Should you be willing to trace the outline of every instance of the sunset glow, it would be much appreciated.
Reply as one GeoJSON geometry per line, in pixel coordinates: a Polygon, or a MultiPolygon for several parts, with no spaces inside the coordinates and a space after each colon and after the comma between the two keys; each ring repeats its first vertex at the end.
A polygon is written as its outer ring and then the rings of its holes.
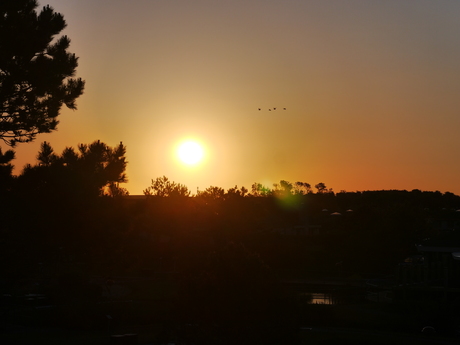
{"type": "Polygon", "coordinates": [[[416,189],[460,193],[460,163],[453,158],[460,149],[459,125],[460,93],[460,1],[294,1],[290,2],[260,1],[213,2],[208,0],[192,1],[112,1],[109,10],[99,1],[39,0],[40,6],[50,5],[65,17],[68,25],[62,33],[71,39],[70,52],[78,56],[77,76],[86,80],[85,92],[77,101],[77,112],[63,107],[57,131],[37,136],[37,141],[17,146],[14,173],[19,174],[25,164],[34,164],[41,142],[48,141],[58,154],[66,147],[100,140],[110,145],[122,142],[127,148],[127,188],[132,195],[141,194],[152,178],[164,175],[194,190],[212,185],[228,189],[236,185],[250,188],[254,181],[270,185],[281,180],[307,182],[313,185],[321,181],[335,191],[345,190],[416,189]],[[179,143],[189,139],[202,143],[202,148],[184,147],[178,152],[179,143]]]}

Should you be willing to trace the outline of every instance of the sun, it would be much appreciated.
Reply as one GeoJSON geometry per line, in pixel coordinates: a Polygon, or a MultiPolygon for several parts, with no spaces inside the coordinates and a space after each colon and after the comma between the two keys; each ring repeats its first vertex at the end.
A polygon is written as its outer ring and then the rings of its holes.
{"type": "Polygon", "coordinates": [[[179,144],[177,151],[177,155],[180,161],[186,165],[193,166],[199,164],[203,160],[204,156],[204,151],[202,146],[197,142],[192,140],[188,140],[179,144]]]}

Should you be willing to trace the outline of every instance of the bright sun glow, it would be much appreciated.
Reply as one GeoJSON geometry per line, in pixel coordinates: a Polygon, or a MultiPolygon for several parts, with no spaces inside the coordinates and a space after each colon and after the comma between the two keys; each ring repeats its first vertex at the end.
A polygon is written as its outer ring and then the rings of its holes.
{"type": "Polygon", "coordinates": [[[179,145],[177,153],[179,158],[181,162],[187,165],[196,165],[201,162],[204,156],[204,151],[201,145],[194,141],[185,141],[179,145]]]}

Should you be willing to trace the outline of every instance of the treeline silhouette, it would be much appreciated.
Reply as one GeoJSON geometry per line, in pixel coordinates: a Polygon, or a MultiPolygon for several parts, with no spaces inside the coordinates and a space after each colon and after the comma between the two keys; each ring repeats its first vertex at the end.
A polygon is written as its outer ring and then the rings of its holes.
{"type": "Polygon", "coordinates": [[[126,181],[126,149],[122,143],[113,148],[98,140],[88,145],[79,145],[77,150],[68,147],[58,155],[47,142],[42,143],[36,165],[27,165],[18,176],[13,176],[11,163],[14,158],[8,151],[0,155],[2,227],[3,244],[9,243],[4,253],[5,259],[15,251],[18,260],[47,261],[56,255],[71,260],[108,264],[120,270],[176,269],[182,265],[188,265],[219,244],[231,242],[241,243],[262,256],[263,260],[283,274],[334,270],[338,267],[345,271],[390,272],[394,264],[413,251],[414,243],[428,237],[439,236],[445,227],[456,228],[459,217],[460,197],[449,192],[412,191],[390,190],[335,193],[323,183],[316,184],[313,190],[310,184],[303,182],[290,183],[284,180],[270,188],[256,182],[248,189],[236,186],[227,190],[215,186],[211,186],[192,195],[185,185],[171,181],[165,176],[151,180],[151,185],[144,190],[144,198],[128,197],[128,191],[119,185],[126,181]]]}
{"type": "MultiPolygon", "coordinates": [[[[196,323],[207,325],[198,338],[210,342],[225,333],[229,342],[255,343],[261,329],[271,329],[263,340],[287,338],[295,325],[295,308],[283,292],[280,283],[285,280],[323,277],[378,276],[392,274],[397,264],[415,252],[415,243],[427,238],[456,237],[460,222],[460,197],[449,192],[389,190],[336,193],[322,182],[313,186],[304,182],[291,183],[283,180],[269,188],[257,182],[248,189],[236,186],[227,190],[213,185],[192,195],[187,187],[164,176],[153,179],[142,196],[130,196],[119,184],[126,181],[126,150],[122,143],[115,147],[96,141],[88,145],[79,145],[77,150],[69,147],[57,155],[48,143],[43,143],[35,165],[27,165],[18,176],[12,176],[12,153],[0,153],[2,219],[0,237],[3,287],[26,290],[35,284],[54,296],[58,302],[72,301],[76,304],[92,303],[103,298],[103,293],[89,284],[90,277],[99,276],[109,281],[114,276],[156,277],[160,274],[173,274],[177,293],[172,298],[168,314],[145,316],[142,322],[167,319],[174,324],[196,323]],[[292,315],[283,319],[278,315],[292,315]],[[235,338],[238,333],[245,339],[235,338]]],[[[57,322],[68,326],[86,319],[102,327],[103,323],[85,314],[78,321],[60,313],[57,322]]]]}

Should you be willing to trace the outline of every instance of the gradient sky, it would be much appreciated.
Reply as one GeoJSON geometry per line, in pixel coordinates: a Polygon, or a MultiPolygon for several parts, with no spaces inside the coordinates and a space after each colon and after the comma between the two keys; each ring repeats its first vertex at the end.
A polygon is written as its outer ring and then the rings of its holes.
{"type": "Polygon", "coordinates": [[[341,190],[416,189],[460,193],[460,132],[460,0],[433,0],[327,1],[288,0],[284,1],[260,0],[223,1],[215,0],[40,0],[40,7],[47,4],[64,15],[68,25],[64,32],[72,41],[70,51],[80,57],[78,75],[87,81],[85,93],[77,101],[78,111],[62,110],[57,131],[39,136],[34,143],[18,145],[15,163],[17,174],[25,163],[34,163],[41,142],[47,140],[59,154],[65,147],[100,140],[113,147],[121,141],[127,146],[129,184],[124,185],[132,194],[141,194],[154,178],[165,175],[173,181],[187,185],[193,192],[213,185],[227,189],[236,185],[250,188],[255,181],[269,186],[281,180],[308,182],[313,185],[321,181],[337,192],[341,190]],[[207,149],[207,160],[199,167],[187,169],[177,163],[173,153],[175,145],[182,139],[191,137],[200,140],[207,149]]]}

